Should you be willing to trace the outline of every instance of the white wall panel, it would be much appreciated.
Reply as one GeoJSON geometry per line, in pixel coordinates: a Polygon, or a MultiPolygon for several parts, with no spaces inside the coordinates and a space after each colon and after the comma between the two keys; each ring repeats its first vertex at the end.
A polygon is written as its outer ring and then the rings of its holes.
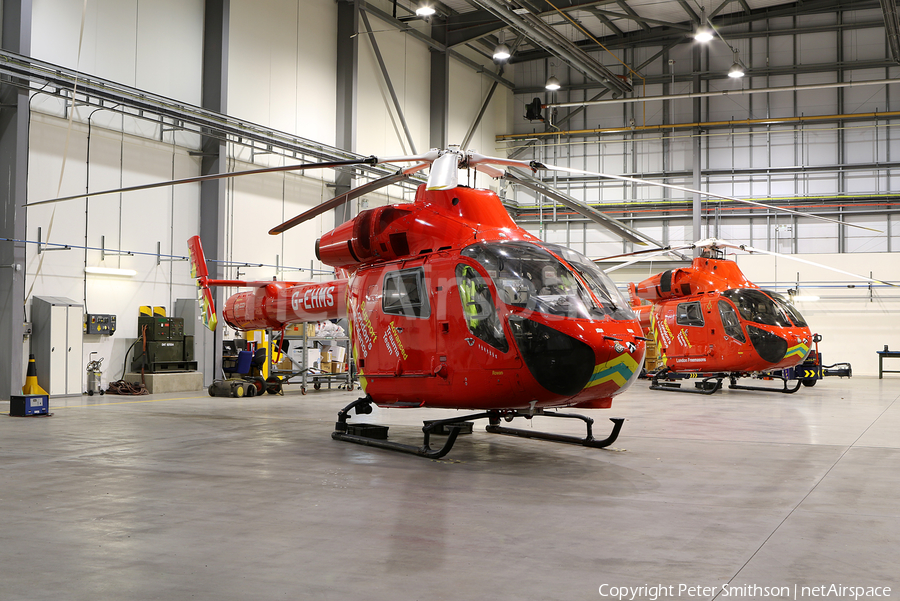
{"type": "Polygon", "coordinates": [[[838,162],[837,144],[838,140],[838,131],[834,124],[826,124],[822,123],[811,127],[803,127],[801,134],[801,141],[803,153],[803,166],[833,165],[838,162]]]}
{"type": "Polygon", "coordinates": [[[151,90],[157,94],[196,105],[200,104],[202,67],[203,0],[155,0],[151,3],[134,0],[95,0],[88,2],[79,61],[79,39],[84,3],[77,0],[36,0],[33,4],[32,55],[36,58],[127,85],[151,90]]]}
{"type": "MultiPolygon", "coordinates": [[[[84,303],[89,312],[117,314],[117,334],[112,337],[85,337],[83,363],[93,351],[105,358],[105,378],[119,379],[125,352],[137,334],[138,305],[166,306],[171,312],[176,298],[195,298],[188,261],[163,261],[157,266],[157,241],[163,255],[187,256],[186,240],[199,229],[198,184],[190,184],[128,194],[105,196],[28,208],[26,238],[36,241],[39,227],[44,241],[92,248],[54,251],[38,254],[36,245],[28,245],[26,259],[26,289],[33,289],[33,295],[65,296],[84,303]],[[84,266],[124,267],[138,271],[134,278],[85,275],[84,266]],[[133,255],[118,255],[119,250],[134,251],[133,255]],[[102,259],[101,244],[109,251],[102,259]]],[[[91,133],[89,166],[87,162],[87,127],[75,122],[70,137],[62,194],[76,193],[88,186],[92,191],[196,175],[199,160],[183,148],[94,128],[91,133]]],[[[33,201],[56,197],[68,122],[34,112],[30,132],[29,199],[33,201]]]]}
{"type": "MultiPolygon", "coordinates": [[[[769,47],[768,56],[769,63],[771,67],[788,66],[794,64],[794,40],[793,36],[783,35],[775,35],[768,38],[769,47]]],[[[792,24],[785,27],[785,28],[792,27],[792,24]]]]}
{"type": "MultiPolygon", "coordinates": [[[[805,33],[797,36],[797,64],[803,64],[833,62],[837,60],[837,46],[835,33],[830,32],[822,32],[818,33],[805,33]]],[[[812,15],[804,16],[803,21],[811,21],[812,15]]],[[[833,21],[832,15],[822,15],[829,18],[833,21]]]]}
{"type": "MultiPolygon", "coordinates": [[[[845,216],[844,221],[878,230],[883,233],[878,233],[853,227],[845,227],[846,245],[846,252],[855,253],[886,252],[888,244],[886,231],[887,227],[885,219],[881,216],[845,216]]],[[[861,268],[857,265],[857,270],[861,268]]]]}
{"type": "Polygon", "coordinates": [[[878,186],[877,176],[874,171],[855,171],[844,174],[844,192],[848,194],[863,194],[876,193],[878,186]]]}
{"type": "MultiPolygon", "coordinates": [[[[851,61],[877,60],[883,58],[885,34],[883,27],[876,27],[859,30],[853,29],[843,32],[844,54],[844,60],[851,61]]],[[[882,15],[877,15],[873,21],[883,19],[882,15]]],[[[846,12],[843,20],[847,22],[846,12]]]]}
{"type": "MultiPolygon", "coordinates": [[[[844,104],[842,113],[884,112],[887,103],[887,86],[869,85],[849,87],[843,89],[844,104]]],[[[885,79],[885,73],[884,69],[849,70],[844,73],[844,81],[860,81],[885,79]]]]}
{"type": "MultiPolygon", "coordinates": [[[[430,54],[425,44],[394,30],[390,26],[374,16],[369,16],[370,24],[375,32],[375,40],[385,62],[394,89],[417,150],[422,153],[430,148],[429,98],[430,54]]],[[[401,122],[394,108],[388,87],[379,67],[369,35],[360,35],[360,47],[358,118],[358,151],[363,154],[402,155],[411,153],[401,122]]],[[[455,82],[451,76],[451,95],[455,82]]],[[[493,152],[493,141],[487,155],[493,152]]]]}
{"type": "Polygon", "coordinates": [[[819,220],[806,218],[798,218],[795,226],[797,233],[797,252],[801,254],[808,253],[835,253],[839,251],[838,235],[840,226],[819,220]]]}
{"type": "Polygon", "coordinates": [[[329,0],[270,0],[263,11],[258,3],[247,0],[235,0],[231,2],[228,90],[228,113],[234,116],[328,144],[334,144],[336,127],[335,116],[336,56],[336,4],[329,0]]]}
{"type": "Polygon", "coordinates": [[[744,220],[730,219],[722,219],[719,224],[717,237],[737,243],[743,243],[750,244],[750,223],[744,220]]]}
{"type": "Polygon", "coordinates": [[[843,136],[845,163],[870,163],[876,161],[875,131],[871,122],[854,122],[856,123],[846,125],[843,131],[843,136]]]}

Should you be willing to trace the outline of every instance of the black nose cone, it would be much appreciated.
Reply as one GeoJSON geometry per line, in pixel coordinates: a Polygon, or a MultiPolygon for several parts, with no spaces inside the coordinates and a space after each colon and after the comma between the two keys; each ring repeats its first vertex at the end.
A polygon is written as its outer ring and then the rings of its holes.
{"type": "Polygon", "coordinates": [[[527,367],[539,384],[554,394],[573,395],[582,390],[592,376],[595,364],[595,355],[593,349],[583,342],[543,324],[521,317],[511,316],[510,323],[516,343],[527,367]]]}
{"type": "Polygon", "coordinates": [[[788,347],[787,341],[781,337],[768,331],[752,326],[748,325],[747,329],[749,337],[754,348],[763,360],[772,363],[777,363],[783,359],[788,347]]]}

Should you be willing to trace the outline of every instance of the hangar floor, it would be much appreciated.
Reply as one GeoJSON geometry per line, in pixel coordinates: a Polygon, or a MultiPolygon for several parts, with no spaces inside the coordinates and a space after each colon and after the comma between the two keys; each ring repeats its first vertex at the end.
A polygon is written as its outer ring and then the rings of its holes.
{"type": "MultiPolygon", "coordinates": [[[[900,407],[899,379],[832,378],[792,395],[729,391],[707,396],[653,393],[643,381],[617,400],[612,412],[594,411],[598,437],[605,436],[609,415],[628,418],[614,449],[600,450],[487,434],[479,422],[473,435],[462,436],[446,459],[437,461],[330,440],[336,412],[358,393],[321,392],[240,399],[211,398],[202,393],[127,398],[104,396],[52,400],[50,418],[7,418],[6,402],[0,405],[0,596],[4,601],[89,600],[448,599],[582,600],[624,597],[637,599],[814,598],[817,586],[891,587],[892,596],[900,594],[900,407]],[[628,592],[618,587],[665,586],[628,592]]],[[[392,439],[419,443],[420,420],[447,415],[437,410],[376,410],[366,421],[390,424],[392,439]]],[[[546,428],[579,435],[582,426],[544,419],[546,428]]]]}

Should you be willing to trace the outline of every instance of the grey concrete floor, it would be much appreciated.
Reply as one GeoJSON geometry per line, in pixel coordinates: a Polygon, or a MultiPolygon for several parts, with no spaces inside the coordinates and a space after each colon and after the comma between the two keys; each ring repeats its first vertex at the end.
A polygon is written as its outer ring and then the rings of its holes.
{"type": "MultiPolygon", "coordinates": [[[[892,597],[900,596],[900,379],[832,378],[792,395],[730,391],[707,396],[654,393],[641,381],[608,411],[585,411],[597,420],[597,436],[605,435],[609,415],[628,418],[613,449],[601,450],[487,434],[481,422],[444,460],[432,460],[330,440],[336,412],[359,393],[321,392],[239,399],[212,398],[200,393],[129,397],[76,397],[51,401],[52,418],[12,418],[0,404],[0,600],[77,600],[460,599],[571,600],[617,598],[618,587],[670,586],[668,598],[795,598],[815,598],[802,586],[892,587],[892,597]],[[754,587],[788,587],[788,594],[769,596],[754,587]]],[[[391,425],[391,439],[419,443],[421,420],[454,414],[437,410],[377,410],[366,420],[391,425]]],[[[544,418],[533,426],[559,432],[580,433],[580,424],[544,418]]],[[[653,599],[657,590],[638,590],[635,599],[653,599]]]]}

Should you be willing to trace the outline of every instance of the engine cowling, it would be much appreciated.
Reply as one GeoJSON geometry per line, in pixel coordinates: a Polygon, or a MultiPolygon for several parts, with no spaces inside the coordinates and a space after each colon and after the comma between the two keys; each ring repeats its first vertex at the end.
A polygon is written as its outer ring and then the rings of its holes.
{"type": "Polygon", "coordinates": [[[413,209],[413,205],[392,205],[367,210],[360,213],[352,220],[323,235],[316,243],[316,256],[322,262],[328,265],[341,268],[351,268],[375,258],[390,260],[408,255],[410,251],[406,231],[392,231],[391,224],[409,214],[413,209]]]}

